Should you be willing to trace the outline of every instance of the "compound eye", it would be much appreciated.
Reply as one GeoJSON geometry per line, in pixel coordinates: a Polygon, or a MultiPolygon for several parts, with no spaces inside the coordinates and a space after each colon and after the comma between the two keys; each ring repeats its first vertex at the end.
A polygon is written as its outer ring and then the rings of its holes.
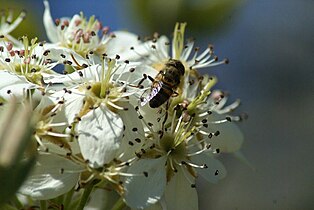
{"type": "Polygon", "coordinates": [[[176,62],[176,67],[180,72],[182,76],[183,76],[185,72],[185,68],[183,64],[179,61],[176,62]]]}
{"type": "Polygon", "coordinates": [[[171,59],[168,64],[169,66],[173,66],[174,67],[180,71],[181,76],[183,76],[185,72],[185,68],[181,61],[173,59],[171,59]]]}

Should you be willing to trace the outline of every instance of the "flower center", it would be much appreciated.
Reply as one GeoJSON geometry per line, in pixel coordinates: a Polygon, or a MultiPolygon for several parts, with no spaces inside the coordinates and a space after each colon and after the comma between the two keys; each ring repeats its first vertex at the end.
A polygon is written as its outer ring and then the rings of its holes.
{"type": "Polygon", "coordinates": [[[84,57],[88,52],[92,51],[96,51],[100,54],[104,53],[104,47],[101,43],[104,37],[103,36],[99,37],[98,34],[101,29],[102,35],[106,35],[108,31],[108,27],[103,27],[100,21],[95,18],[95,16],[91,16],[88,20],[81,11],[80,15],[75,15],[69,24],[69,21],[64,21],[61,25],[61,34],[62,38],[61,42],[63,46],[72,49],[84,57]]]}

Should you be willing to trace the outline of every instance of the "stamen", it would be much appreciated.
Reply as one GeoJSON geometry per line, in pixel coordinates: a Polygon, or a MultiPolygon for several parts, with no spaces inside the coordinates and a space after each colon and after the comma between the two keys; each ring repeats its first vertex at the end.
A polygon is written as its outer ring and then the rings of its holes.
{"type": "Polygon", "coordinates": [[[182,163],[176,163],[181,166],[183,165],[187,165],[190,166],[194,168],[200,168],[201,169],[208,168],[208,166],[206,164],[200,165],[195,164],[190,162],[184,161],[180,162],[182,163]]]}
{"type": "Polygon", "coordinates": [[[125,110],[124,107],[121,107],[113,103],[109,100],[107,100],[107,104],[119,110],[125,110]]]}
{"type": "Polygon", "coordinates": [[[44,133],[46,133],[46,134],[51,136],[58,137],[68,138],[71,136],[69,134],[65,134],[57,133],[49,131],[48,131],[44,133]]]}

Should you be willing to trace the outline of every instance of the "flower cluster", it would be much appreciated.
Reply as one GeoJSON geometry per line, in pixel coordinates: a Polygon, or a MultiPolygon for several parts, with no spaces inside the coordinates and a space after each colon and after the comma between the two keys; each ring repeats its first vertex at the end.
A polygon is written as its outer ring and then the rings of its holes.
{"type": "Polygon", "coordinates": [[[186,23],[176,23],[172,40],[154,33],[150,39],[142,40],[135,34],[124,31],[112,31],[93,16],[88,18],[82,13],[69,18],[52,19],[48,1],[44,1],[45,8],[43,19],[48,38],[46,43],[24,37],[16,41],[9,33],[22,19],[24,13],[11,25],[1,23],[0,30],[0,93],[1,111],[13,97],[19,105],[30,103],[35,120],[35,126],[32,140],[37,152],[37,161],[29,176],[19,190],[18,197],[26,196],[34,201],[24,205],[38,205],[36,201],[50,200],[46,204],[52,208],[81,209],[85,206],[105,208],[103,198],[116,202],[113,208],[121,209],[125,206],[135,209],[198,209],[197,185],[196,181],[199,176],[212,183],[216,183],[226,176],[226,169],[217,158],[221,153],[238,153],[244,139],[235,122],[242,120],[244,116],[229,114],[240,105],[239,100],[227,105],[228,94],[220,90],[212,90],[218,78],[213,76],[201,75],[199,69],[228,63],[227,59],[219,60],[210,44],[204,51],[194,46],[194,41],[184,39],[186,23]]]}

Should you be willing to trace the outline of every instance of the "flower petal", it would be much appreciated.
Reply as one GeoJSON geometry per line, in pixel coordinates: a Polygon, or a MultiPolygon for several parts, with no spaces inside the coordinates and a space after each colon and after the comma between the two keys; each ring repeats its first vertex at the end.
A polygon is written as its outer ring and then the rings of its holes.
{"type": "Polygon", "coordinates": [[[129,104],[123,104],[122,106],[129,109],[127,111],[123,110],[118,113],[122,119],[124,123],[125,127],[124,132],[124,137],[123,137],[121,146],[118,153],[120,154],[123,153],[123,156],[119,159],[123,161],[124,161],[129,159],[134,156],[135,152],[138,151],[145,142],[145,140],[144,135],[145,137],[143,126],[141,121],[138,117],[138,115],[133,106],[129,104]],[[136,132],[132,131],[132,130],[136,128],[136,132]]]}
{"type": "MultiPolygon", "coordinates": [[[[83,66],[83,64],[88,64],[88,60],[80,55],[78,53],[71,49],[64,47],[60,46],[57,44],[46,43],[44,46],[45,48],[45,50],[49,50],[50,51],[47,56],[45,56],[46,59],[50,59],[54,61],[60,61],[60,60],[69,62],[70,63],[75,66],[78,65],[83,66]]],[[[95,56],[89,56],[92,57],[95,61],[95,63],[99,63],[101,61],[95,56]]]]}
{"type": "Polygon", "coordinates": [[[29,87],[28,89],[36,86],[33,84],[28,82],[25,77],[14,74],[6,70],[2,70],[4,71],[0,71],[0,89],[2,89],[10,85],[19,84],[25,84],[25,87],[29,87]]]}
{"type": "Polygon", "coordinates": [[[213,183],[217,183],[220,179],[223,179],[226,175],[227,174],[226,170],[224,166],[219,160],[215,159],[211,153],[203,153],[199,155],[192,156],[191,159],[193,162],[194,163],[201,165],[206,164],[207,168],[202,168],[196,169],[197,173],[199,174],[209,182],[213,183]]]}
{"type": "Polygon", "coordinates": [[[138,209],[147,207],[152,204],[156,203],[162,196],[164,192],[166,185],[166,174],[165,165],[166,157],[162,157],[157,159],[142,159],[132,164],[127,172],[135,175],[125,178],[125,188],[124,199],[128,206],[138,209]],[[138,174],[142,174],[143,172],[147,172],[148,176],[146,177],[142,176],[138,176],[138,174]]]}
{"type": "Polygon", "coordinates": [[[39,154],[37,162],[31,173],[26,181],[22,186],[19,191],[23,194],[30,196],[35,199],[43,200],[50,199],[54,198],[67,192],[76,184],[79,178],[80,171],[84,168],[74,163],[68,159],[56,155],[48,154],[39,154]]]}
{"type": "Polygon", "coordinates": [[[46,31],[48,39],[52,42],[55,43],[59,41],[58,38],[58,31],[57,27],[54,22],[51,15],[50,10],[49,2],[46,0],[44,0],[44,3],[45,9],[43,17],[43,21],[46,31]]]}
{"type": "Polygon", "coordinates": [[[165,197],[167,208],[167,209],[176,210],[197,210],[198,208],[198,198],[196,189],[192,187],[186,176],[188,176],[188,178],[192,180],[194,179],[190,174],[186,173],[184,175],[184,173],[180,167],[178,171],[168,184],[165,191],[165,197]]]}
{"type": "Polygon", "coordinates": [[[78,139],[79,145],[84,159],[88,160],[90,165],[95,168],[100,167],[109,162],[115,157],[116,153],[120,146],[123,132],[123,122],[119,115],[112,112],[105,106],[102,105],[96,109],[92,110],[82,117],[80,122],[78,124],[77,128],[79,136],[78,139]]]}
{"type": "Polygon", "coordinates": [[[0,72],[0,97],[1,97],[7,100],[11,98],[13,94],[16,98],[24,98],[27,94],[27,90],[35,90],[32,94],[33,98],[38,100],[42,97],[40,91],[36,90],[37,87],[40,87],[35,84],[28,82],[25,77],[14,74],[5,70],[1,71],[0,72]]]}
{"type": "Polygon", "coordinates": [[[121,60],[126,60],[138,57],[140,57],[134,53],[135,52],[129,49],[132,47],[134,47],[140,44],[140,42],[137,35],[126,31],[115,31],[112,33],[116,36],[107,42],[106,49],[107,47],[107,53],[109,57],[114,57],[118,54],[120,56],[121,60]]]}
{"type": "MultiPolygon", "coordinates": [[[[210,132],[214,132],[219,131],[219,135],[217,136],[213,136],[209,141],[214,149],[218,148],[221,152],[228,153],[232,153],[238,151],[241,147],[244,140],[243,134],[242,133],[238,127],[234,122],[225,122],[227,123],[217,124],[210,124],[208,128],[210,129],[210,132]]],[[[214,118],[218,119],[218,116],[214,118]]],[[[217,115],[215,114],[213,113],[213,115],[217,115]]]]}
{"type": "Polygon", "coordinates": [[[51,84],[58,83],[72,83],[77,84],[81,83],[85,81],[99,81],[100,74],[101,70],[101,66],[99,65],[94,65],[84,69],[68,74],[43,74],[43,78],[46,84],[47,83],[53,83],[51,84]]]}

